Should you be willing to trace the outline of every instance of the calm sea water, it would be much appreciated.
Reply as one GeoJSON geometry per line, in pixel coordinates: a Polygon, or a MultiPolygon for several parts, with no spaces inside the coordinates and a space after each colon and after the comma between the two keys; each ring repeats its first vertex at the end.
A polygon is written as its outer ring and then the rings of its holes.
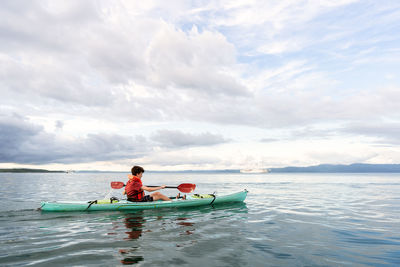
{"type": "MultiPolygon", "coordinates": [[[[130,264],[149,266],[400,266],[400,174],[271,174],[255,175],[233,174],[166,174],[144,173],[144,184],[158,184],[177,185],[184,182],[197,183],[196,193],[216,192],[220,194],[248,189],[249,193],[246,202],[220,206],[196,208],[153,210],[130,212],[95,212],[45,213],[36,210],[44,200],[90,200],[101,199],[111,192],[109,185],[111,181],[126,181],[126,175],[118,174],[4,174],[0,175],[0,266],[116,266],[130,264]]],[[[111,195],[122,198],[121,190],[114,190],[111,195]]],[[[175,195],[178,191],[164,190],[167,195],[175,195]]]]}

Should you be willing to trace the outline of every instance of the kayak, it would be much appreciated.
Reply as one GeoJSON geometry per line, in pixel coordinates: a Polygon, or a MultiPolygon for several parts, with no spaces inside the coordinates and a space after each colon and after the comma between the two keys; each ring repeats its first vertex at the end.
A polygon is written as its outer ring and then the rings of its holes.
{"type": "Polygon", "coordinates": [[[57,212],[76,211],[111,211],[115,210],[119,211],[124,210],[142,210],[149,209],[170,208],[193,207],[235,202],[243,202],[247,195],[247,189],[239,192],[225,195],[203,194],[199,194],[187,195],[186,199],[171,199],[171,201],[136,202],[132,202],[125,200],[118,200],[115,198],[91,201],[69,201],[47,202],[42,202],[40,210],[45,211],[57,212]]]}

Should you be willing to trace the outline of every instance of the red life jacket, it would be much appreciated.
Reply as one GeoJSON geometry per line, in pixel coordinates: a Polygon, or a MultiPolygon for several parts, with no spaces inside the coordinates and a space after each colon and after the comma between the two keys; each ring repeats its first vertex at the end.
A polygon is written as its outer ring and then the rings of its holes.
{"type": "Polygon", "coordinates": [[[142,185],[143,187],[141,179],[135,176],[131,177],[133,178],[130,178],[126,185],[125,189],[126,195],[127,193],[128,200],[133,201],[141,201],[145,195],[143,190],[141,189],[142,185]]]}

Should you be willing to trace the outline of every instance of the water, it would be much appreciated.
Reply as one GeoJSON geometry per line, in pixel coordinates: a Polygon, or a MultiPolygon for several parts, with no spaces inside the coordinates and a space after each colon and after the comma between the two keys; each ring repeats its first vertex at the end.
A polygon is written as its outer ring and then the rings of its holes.
{"type": "MultiPolygon", "coordinates": [[[[127,264],[135,264],[139,266],[328,266],[400,266],[400,174],[270,174],[256,175],[234,174],[166,174],[144,173],[144,184],[159,184],[176,185],[186,182],[197,184],[196,193],[208,193],[216,191],[220,194],[248,189],[249,193],[246,202],[212,207],[137,211],[133,212],[95,212],[43,213],[36,210],[42,200],[91,200],[100,199],[109,194],[111,181],[126,180],[126,175],[116,174],[4,174],[0,175],[0,199],[1,203],[0,228],[0,266],[121,266],[127,264]]],[[[114,190],[111,195],[121,198],[121,190],[114,190]]],[[[170,196],[178,192],[172,189],[162,191],[170,196]]]]}

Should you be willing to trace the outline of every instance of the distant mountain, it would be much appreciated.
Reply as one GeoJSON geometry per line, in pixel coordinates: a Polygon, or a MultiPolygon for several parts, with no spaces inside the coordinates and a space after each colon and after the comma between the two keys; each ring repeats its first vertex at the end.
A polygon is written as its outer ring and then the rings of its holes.
{"type": "Polygon", "coordinates": [[[273,173],[400,173],[400,164],[368,164],[354,163],[356,164],[344,165],[339,165],[323,164],[315,166],[303,167],[294,167],[274,168],[268,169],[273,173]]]}

